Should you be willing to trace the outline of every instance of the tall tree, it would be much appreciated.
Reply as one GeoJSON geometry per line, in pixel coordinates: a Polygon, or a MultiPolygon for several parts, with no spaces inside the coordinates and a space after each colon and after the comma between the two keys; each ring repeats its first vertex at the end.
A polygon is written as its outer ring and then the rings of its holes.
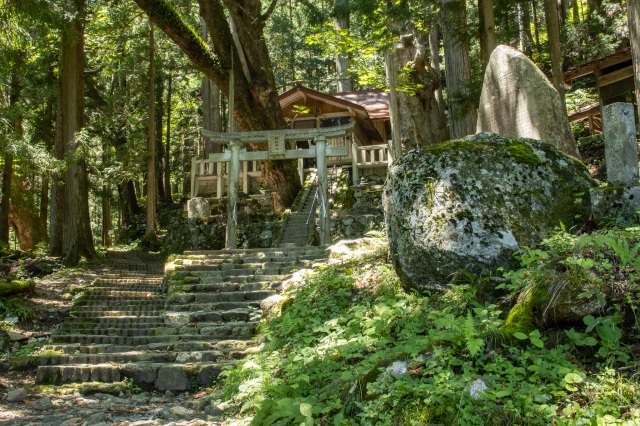
{"type": "MultiPolygon", "coordinates": [[[[14,170],[14,156],[11,149],[5,149],[4,162],[2,173],[2,189],[0,203],[0,249],[5,248],[9,246],[9,220],[12,184],[14,170]]],[[[20,79],[21,73],[22,55],[17,52],[12,53],[13,61],[10,76],[11,80],[10,84],[9,103],[9,107],[12,112],[12,124],[13,136],[17,139],[21,139],[23,130],[21,114],[18,106],[22,89],[22,85],[20,79]]]]}
{"type": "Polygon", "coordinates": [[[169,204],[173,204],[171,182],[171,166],[170,162],[171,156],[171,118],[172,108],[171,104],[172,100],[172,83],[173,77],[170,69],[168,75],[167,102],[166,134],[166,144],[164,152],[164,183],[165,202],[169,204]]]}
{"type": "MultiPolygon", "coordinates": [[[[230,24],[226,17],[223,3],[219,0],[198,0],[201,16],[207,25],[213,48],[209,47],[191,26],[186,23],[176,9],[165,0],[134,0],[156,25],[172,39],[201,71],[212,80],[225,95],[229,95],[230,72],[234,72],[234,83],[235,108],[233,112],[235,121],[243,131],[274,129],[284,129],[286,125],[279,104],[274,76],[263,32],[266,21],[276,6],[275,0],[264,13],[261,2],[257,0],[248,0],[241,3],[225,2],[226,10],[234,26],[237,37],[235,42],[230,24]],[[241,65],[232,68],[232,64],[241,65]]],[[[271,184],[277,194],[276,202],[280,207],[289,206],[295,198],[301,186],[299,180],[295,178],[297,171],[297,163],[293,161],[281,161],[264,163],[265,179],[271,184]]]]}
{"type": "Polygon", "coordinates": [[[558,5],[557,0],[544,0],[545,18],[547,26],[547,33],[549,45],[549,51],[551,59],[553,84],[560,95],[563,108],[566,110],[566,102],[563,77],[563,68],[562,70],[563,58],[561,48],[559,19],[558,14],[558,5]]]}
{"type": "MultiPolygon", "coordinates": [[[[348,73],[348,55],[339,52],[335,57],[336,68],[337,90],[339,92],[352,91],[352,83],[348,73]]],[[[350,27],[349,23],[350,17],[349,5],[347,0],[334,0],[335,20],[335,27],[338,32],[348,32],[350,27]]]]}
{"type": "Polygon", "coordinates": [[[470,81],[471,72],[469,52],[469,47],[464,30],[466,26],[466,5],[464,0],[441,0],[443,13],[442,28],[445,57],[445,64],[446,84],[449,96],[449,111],[450,135],[451,139],[457,139],[476,132],[476,109],[472,107],[464,108],[460,99],[469,95],[468,85],[470,81]]]}
{"type": "Polygon", "coordinates": [[[153,242],[157,237],[157,227],[156,214],[157,198],[156,161],[156,131],[155,126],[156,122],[155,105],[155,45],[153,24],[149,22],[150,33],[149,38],[149,45],[150,49],[149,60],[149,75],[148,134],[147,166],[146,193],[147,197],[146,208],[146,231],[143,240],[149,242],[153,242]]]}
{"type": "Polygon", "coordinates": [[[62,38],[61,61],[61,133],[64,144],[67,168],[64,174],[64,214],[63,245],[64,261],[66,265],[77,265],[82,255],[91,260],[96,257],[89,215],[88,182],[84,152],[78,141],[78,133],[84,128],[84,52],[85,0],[72,0],[73,8],[68,26],[73,31],[63,32],[62,38]]]}
{"type": "Polygon", "coordinates": [[[483,72],[487,65],[491,54],[497,45],[497,41],[495,27],[495,21],[493,7],[493,0],[478,0],[479,29],[482,66],[483,72]]]}
{"type": "Polygon", "coordinates": [[[633,64],[636,94],[636,101],[638,109],[638,117],[640,120],[640,2],[632,0],[627,0],[627,8],[628,22],[632,55],[632,60],[633,64]]]}

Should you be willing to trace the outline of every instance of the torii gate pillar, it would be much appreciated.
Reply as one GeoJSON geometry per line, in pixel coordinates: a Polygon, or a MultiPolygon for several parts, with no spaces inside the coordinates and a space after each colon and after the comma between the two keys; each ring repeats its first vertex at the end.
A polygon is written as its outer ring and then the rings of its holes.
{"type": "Polygon", "coordinates": [[[236,140],[231,140],[229,145],[231,149],[231,160],[229,166],[229,177],[227,214],[226,241],[225,245],[227,249],[237,249],[237,211],[238,189],[240,162],[240,150],[242,143],[236,140]]]}
{"type": "Polygon", "coordinates": [[[320,243],[322,246],[327,245],[331,242],[330,221],[330,215],[328,195],[327,165],[326,160],[326,138],[321,136],[316,138],[315,137],[316,147],[316,162],[318,177],[318,183],[319,205],[320,212],[319,216],[320,238],[320,243]]]}

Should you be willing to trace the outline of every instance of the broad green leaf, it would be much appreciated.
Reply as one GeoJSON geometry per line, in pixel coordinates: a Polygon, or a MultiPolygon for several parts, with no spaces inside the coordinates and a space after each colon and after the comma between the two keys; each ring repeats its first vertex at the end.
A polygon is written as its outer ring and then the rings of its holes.
{"type": "Polygon", "coordinates": [[[583,378],[580,374],[572,372],[571,373],[567,373],[564,378],[565,382],[574,384],[581,383],[585,380],[583,378]]]}
{"type": "Polygon", "coordinates": [[[300,412],[303,416],[308,417],[312,417],[313,414],[312,409],[312,405],[308,403],[301,403],[300,406],[300,412]]]}
{"type": "Polygon", "coordinates": [[[529,337],[525,334],[521,332],[516,332],[512,335],[518,339],[523,340],[529,339],[527,338],[529,337]]]}
{"type": "Polygon", "coordinates": [[[508,396],[512,394],[512,390],[510,389],[505,389],[495,393],[496,397],[502,398],[503,397],[508,396]]]}
{"type": "Polygon", "coordinates": [[[531,343],[535,346],[539,348],[543,348],[544,347],[544,343],[541,339],[537,338],[531,337],[531,343]]]}

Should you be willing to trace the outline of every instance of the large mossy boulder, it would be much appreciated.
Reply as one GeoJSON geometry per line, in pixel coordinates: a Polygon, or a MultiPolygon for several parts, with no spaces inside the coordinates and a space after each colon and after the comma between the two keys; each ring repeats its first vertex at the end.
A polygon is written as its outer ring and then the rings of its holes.
{"type": "Polygon", "coordinates": [[[589,189],[597,185],[581,162],[559,151],[548,143],[530,139],[512,139],[489,133],[480,133],[463,139],[436,145],[424,150],[413,150],[396,161],[390,169],[384,192],[384,202],[389,242],[393,263],[404,287],[421,290],[443,290],[455,274],[465,271],[479,274],[495,271],[499,266],[511,270],[519,265],[513,254],[521,246],[536,247],[548,233],[562,223],[568,229],[583,226],[590,217],[589,189]]]}

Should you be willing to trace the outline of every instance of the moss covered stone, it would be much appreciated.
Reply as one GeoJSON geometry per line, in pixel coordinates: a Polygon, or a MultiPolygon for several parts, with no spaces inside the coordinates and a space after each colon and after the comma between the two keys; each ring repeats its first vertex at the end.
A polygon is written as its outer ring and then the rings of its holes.
{"type": "Polygon", "coordinates": [[[591,213],[589,189],[596,185],[581,162],[544,142],[530,139],[511,139],[488,133],[482,133],[462,139],[434,146],[422,151],[414,150],[401,157],[390,169],[384,192],[386,221],[393,262],[404,286],[421,290],[444,289],[453,275],[464,270],[474,273],[484,273],[500,267],[511,269],[519,265],[512,255],[521,246],[536,247],[548,233],[562,223],[569,229],[584,226],[591,213]]]}
{"type": "Polygon", "coordinates": [[[21,280],[5,281],[7,280],[0,280],[0,297],[5,297],[18,294],[30,292],[35,289],[35,282],[30,280],[25,281],[21,280]]]}
{"type": "Polygon", "coordinates": [[[526,270],[520,279],[532,283],[520,295],[517,302],[510,311],[506,320],[502,327],[503,331],[509,334],[520,332],[527,334],[533,330],[580,323],[585,316],[596,313],[602,306],[596,295],[601,289],[601,282],[591,271],[579,266],[574,266],[560,272],[547,266],[541,269],[526,270]]]}

